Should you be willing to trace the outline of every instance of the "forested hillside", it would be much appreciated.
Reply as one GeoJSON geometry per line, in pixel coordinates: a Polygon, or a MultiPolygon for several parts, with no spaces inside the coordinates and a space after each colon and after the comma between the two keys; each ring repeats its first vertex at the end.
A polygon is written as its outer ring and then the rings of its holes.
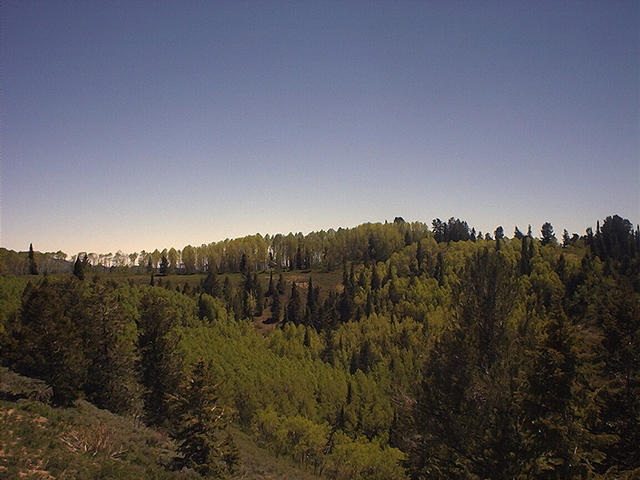
{"type": "Polygon", "coordinates": [[[636,478],[640,471],[640,232],[628,220],[612,215],[581,236],[566,231],[557,239],[552,224],[545,223],[538,234],[516,230],[510,239],[501,226],[490,234],[477,232],[459,219],[410,224],[404,220],[301,235],[259,236],[134,256],[107,269],[81,254],[67,264],[69,272],[46,275],[41,253],[20,254],[4,251],[0,284],[0,344],[2,365],[19,374],[42,380],[51,388],[50,403],[65,407],[86,402],[142,423],[171,438],[176,450],[152,467],[190,477],[221,478],[238,476],[239,448],[229,430],[230,423],[252,437],[257,445],[319,477],[343,479],[425,479],[636,478]]]}

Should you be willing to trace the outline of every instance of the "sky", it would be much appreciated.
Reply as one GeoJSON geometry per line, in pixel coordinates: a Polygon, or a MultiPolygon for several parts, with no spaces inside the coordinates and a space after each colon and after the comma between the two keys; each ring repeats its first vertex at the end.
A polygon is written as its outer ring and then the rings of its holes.
{"type": "Polygon", "coordinates": [[[61,251],[129,252],[195,245],[256,233],[303,232],[402,218],[430,223],[434,218],[460,217],[480,231],[492,231],[501,224],[510,237],[516,225],[539,232],[542,222],[551,221],[559,238],[564,228],[579,233],[613,213],[640,223],[640,2],[565,1],[443,2],[109,1],[42,1],[4,0],[0,5],[0,246],[16,250],[61,251]]]}

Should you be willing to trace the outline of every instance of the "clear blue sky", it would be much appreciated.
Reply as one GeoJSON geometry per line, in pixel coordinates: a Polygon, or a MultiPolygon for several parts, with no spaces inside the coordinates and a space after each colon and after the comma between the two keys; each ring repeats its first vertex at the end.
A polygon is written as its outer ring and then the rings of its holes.
{"type": "Polygon", "coordinates": [[[559,235],[563,228],[580,233],[597,220],[616,212],[636,223],[640,222],[640,2],[282,2],[42,1],[5,0],[0,5],[0,64],[1,246],[24,251],[32,241],[36,250],[114,252],[200,244],[248,234],[316,230],[395,218],[430,222],[434,218],[461,217],[484,232],[502,224],[510,237],[516,223],[523,229],[551,221],[559,235]]]}

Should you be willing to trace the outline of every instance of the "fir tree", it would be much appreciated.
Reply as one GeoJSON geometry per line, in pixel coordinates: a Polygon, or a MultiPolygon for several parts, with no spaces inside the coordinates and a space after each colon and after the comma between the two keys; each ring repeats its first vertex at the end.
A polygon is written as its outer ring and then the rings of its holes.
{"type": "Polygon", "coordinates": [[[524,238],[524,234],[521,232],[517,226],[515,226],[514,234],[514,238],[521,240],[524,238]]]}
{"type": "Polygon", "coordinates": [[[294,325],[298,325],[302,319],[301,311],[302,313],[302,307],[300,298],[295,281],[293,281],[292,284],[291,293],[287,307],[287,321],[294,323],[294,325]]]}
{"type": "Polygon", "coordinates": [[[84,354],[83,341],[78,326],[74,322],[74,316],[63,300],[62,295],[69,299],[69,303],[79,304],[81,296],[77,280],[61,283],[51,283],[46,277],[38,286],[28,283],[23,294],[21,311],[19,317],[11,319],[2,338],[3,363],[23,375],[42,379],[52,388],[54,402],[61,405],[68,405],[76,399],[87,375],[87,360],[84,354]]]}
{"type": "Polygon", "coordinates": [[[230,304],[233,298],[233,292],[231,282],[229,276],[227,275],[224,280],[223,285],[223,295],[225,300],[230,304]]]}
{"type": "Polygon", "coordinates": [[[29,264],[29,274],[32,275],[38,275],[39,273],[37,265],[35,260],[35,256],[32,244],[30,244],[28,256],[29,264]]]}
{"type": "Polygon", "coordinates": [[[302,253],[300,245],[298,245],[295,257],[295,261],[296,269],[301,270],[303,266],[303,265],[302,253]]]}
{"type": "Polygon", "coordinates": [[[248,270],[248,263],[246,253],[243,252],[241,256],[239,267],[240,273],[245,274],[247,274],[248,270]]]}
{"type": "Polygon", "coordinates": [[[175,463],[178,468],[191,468],[201,475],[209,477],[224,478],[230,475],[235,471],[238,461],[238,454],[237,449],[228,431],[229,419],[224,407],[220,406],[216,390],[218,386],[214,381],[210,373],[210,368],[200,361],[194,368],[188,379],[182,385],[178,394],[171,397],[172,413],[176,423],[173,436],[178,443],[178,451],[181,455],[175,459],[175,463]]]}
{"type": "Polygon", "coordinates": [[[74,264],[73,274],[80,280],[84,280],[85,276],[83,263],[80,258],[80,255],[78,255],[74,264]]]}
{"type": "Polygon", "coordinates": [[[177,350],[180,339],[177,328],[178,319],[173,314],[170,304],[168,292],[162,294],[155,289],[151,289],[142,297],[140,305],[139,335],[138,342],[141,359],[141,367],[142,383],[145,388],[144,401],[145,418],[150,425],[163,425],[167,423],[170,417],[167,395],[175,393],[178,386],[182,370],[182,360],[179,356],[177,350]]]}
{"type": "Polygon", "coordinates": [[[524,446],[525,453],[520,459],[530,478],[557,479],[584,478],[583,472],[579,471],[579,463],[576,457],[577,447],[577,427],[572,405],[572,392],[576,374],[576,358],[573,347],[574,343],[567,318],[556,298],[548,319],[543,321],[535,349],[527,363],[528,367],[525,374],[524,397],[522,403],[524,446]]]}
{"type": "Polygon", "coordinates": [[[213,297],[218,297],[220,294],[220,288],[218,280],[217,275],[213,268],[209,267],[208,270],[207,276],[204,280],[202,286],[203,292],[213,297]]]}
{"type": "Polygon", "coordinates": [[[279,295],[283,295],[285,292],[285,282],[284,277],[282,273],[280,273],[277,284],[276,288],[279,295]]]}
{"type": "Polygon", "coordinates": [[[265,297],[270,297],[274,295],[275,293],[275,289],[273,281],[273,270],[270,270],[269,281],[267,292],[266,291],[265,297]]]}
{"type": "Polygon", "coordinates": [[[441,251],[439,251],[437,257],[437,262],[435,272],[435,278],[437,279],[439,287],[444,285],[445,269],[444,257],[441,251]]]}
{"type": "Polygon", "coordinates": [[[542,225],[541,232],[542,236],[541,245],[544,246],[550,244],[556,244],[556,238],[551,223],[547,222],[542,225]]]}
{"type": "Polygon", "coordinates": [[[281,316],[281,303],[280,296],[276,293],[272,296],[271,313],[271,323],[279,323],[281,316]]]}
{"type": "Polygon", "coordinates": [[[311,276],[309,279],[307,290],[307,297],[305,315],[305,324],[310,326],[313,322],[313,319],[317,309],[316,300],[314,289],[311,276]]]}
{"type": "Polygon", "coordinates": [[[160,275],[167,275],[169,267],[169,262],[166,256],[164,254],[161,259],[160,267],[159,271],[160,275]]]}
{"type": "Polygon", "coordinates": [[[503,240],[504,236],[504,230],[502,226],[498,226],[494,232],[495,236],[496,245],[495,248],[496,251],[499,251],[501,247],[501,241],[503,240]]]}
{"type": "Polygon", "coordinates": [[[256,316],[262,316],[263,312],[264,304],[264,296],[261,284],[258,278],[257,273],[254,273],[253,284],[253,294],[255,299],[256,307],[255,312],[256,316]]]}
{"type": "Polygon", "coordinates": [[[381,283],[380,277],[377,270],[377,266],[376,262],[372,262],[372,267],[371,265],[372,270],[371,275],[371,290],[376,291],[380,289],[381,283]]]}

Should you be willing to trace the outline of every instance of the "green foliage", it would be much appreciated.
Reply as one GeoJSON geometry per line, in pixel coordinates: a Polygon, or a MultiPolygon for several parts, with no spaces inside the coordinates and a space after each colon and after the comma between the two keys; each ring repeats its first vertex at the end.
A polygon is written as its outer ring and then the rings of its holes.
{"type": "Polygon", "coordinates": [[[551,223],[547,222],[542,225],[541,232],[542,235],[541,244],[543,246],[550,244],[556,244],[556,238],[551,223]]]}
{"type": "Polygon", "coordinates": [[[73,408],[52,408],[37,402],[25,401],[18,403],[0,402],[0,477],[5,478],[54,478],[62,480],[86,479],[125,480],[195,480],[203,478],[194,472],[171,472],[166,469],[164,463],[170,459],[168,453],[175,452],[175,446],[164,435],[136,424],[132,420],[116,416],[82,401],[76,402],[73,408]]]}
{"type": "Polygon", "coordinates": [[[128,286],[111,282],[94,282],[86,289],[83,299],[84,307],[79,315],[85,320],[83,337],[85,341],[88,364],[87,382],[83,388],[88,398],[99,407],[108,409],[114,413],[127,414],[139,414],[141,410],[141,388],[137,365],[140,359],[137,348],[138,334],[136,322],[138,321],[138,299],[135,291],[128,286]]]}
{"type": "MultiPolygon", "coordinates": [[[[581,239],[565,235],[559,247],[550,224],[545,224],[541,241],[518,231],[511,240],[498,227],[493,241],[474,233],[462,220],[434,221],[433,235],[421,223],[366,224],[354,229],[270,237],[255,236],[182,251],[185,272],[209,270],[208,276],[172,277],[183,293],[141,285],[147,277],[121,277],[125,282],[81,281],[68,274],[26,285],[26,280],[0,276],[0,342],[2,363],[51,384],[55,401],[67,404],[80,395],[110,410],[136,416],[141,410],[147,423],[174,428],[181,444],[184,475],[218,471],[237,453],[231,447],[224,455],[225,429],[204,405],[214,405],[247,429],[270,451],[330,478],[403,478],[404,471],[413,478],[628,478],[639,470],[640,408],[640,237],[628,221],[614,215],[581,239]],[[311,268],[313,272],[286,271],[274,286],[273,270],[311,268]],[[221,289],[214,269],[235,274],[227,275],[221,289]],[[285,294],[285,281],[292,284],[290,295],[285,294]],[[202,358],[211,369],[197,366],[202,358]],[[213,379],[225,379],[217,388],[213,379]]],[[[165,253],[171,266],[178,265],[177,252],[156,251],[139,257],[156,269],[165,253]]],[[[102,476],[115,475],[120,467],[107,463],[102,476]]],[[[27,270],[27,252],[22,252],[22,270],[27,270]]],[[[14,257],[0,250],[2,262],[14,257]]]]}
{"type": "Polygon", "coordinates": [[[177,304],[176,300],[182,296],[157,287],[152,287],[144,291],[140,301],[139,338],[139,346],[141,357],[141,375],[142,383],[145,389],[144,398],[145,419],[152,425],[166,425],[169,419],[169,406],[166,395],[175,393],[180,382],[182,371],[182,361],[177,349],[180,339],[181,317],[187,317],[187,322],[193,313],[193,305],[186,306],[191,312],[183,310],[184,305],[177,304]]]}
{"type": "Polygon", "coordinates": [[[29,274],[32,275],[37,275],[39,274],[39,270],[35,259],[35,256],[32,244],[30,244],[29,249],[28,255],[29,265],[29,274]]]}
{"type": "Polygon", "coordinates": [[[28,282],[22,278],[11,276],[0,275],[0,339],[5,329],[5,326],[10,319],[14,319],[19,314],[22,298],[22,294],[28,282]]]}
{"type": "Polygon", "coordinates": [[[191,468],[202,475],[219,478],[226,477],[234,471],[238,462],[237,450],[230,435],[225,431],[228,426],[228,415],[225,415],[225,408],[219,404],[216,390],[218,386],[211,375],[210,370],[203,361],[199,361],[183,383],[176,395],[171,396],[171,411],[174,424],[174,437],[178,444],[179,457],[176,457],[175,462],[178,468],[191,468]]]}
{"type": "Polygon", "coordinates": [[[67,310],[61,297],[66,297],[70,303],[79,303],[80,292],[76,281],[71,279],[63,283],[52,283],[46,278],[38,285],[29,284],[23,294],[21,313],[19,317],[13,319],[8,323],[3,356],[4,362],[21,374],[42,379],[53,388],[53,401],[59,404],[69,404],[78,397],[78,392],[86,380],[88,362],[84,354],[83,343],[81,333],[74,323],[74,313],[67,310]]]}

